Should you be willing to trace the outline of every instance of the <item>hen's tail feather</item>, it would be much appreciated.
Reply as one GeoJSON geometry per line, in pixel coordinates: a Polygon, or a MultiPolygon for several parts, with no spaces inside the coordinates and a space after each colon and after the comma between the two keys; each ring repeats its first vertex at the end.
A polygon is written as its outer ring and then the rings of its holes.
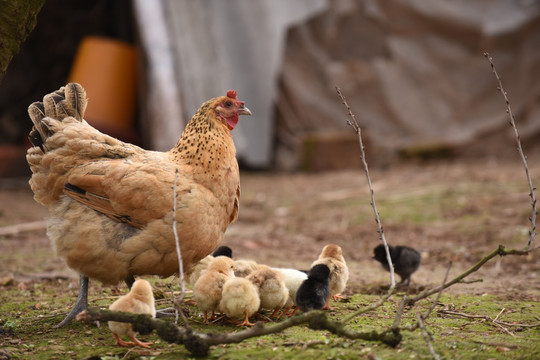
{"type": "Polygon", "coordinates": [[[46,152],[45,147],[44,147],[42,138],[38,131],[34,128],[33,128],[29,134],[28,138],[31,143],[33,146],[37,146],[44,152],[46,152]]]}
{"type": "Polygon", "coordinates": [[[44,145],[48,137],[54,134],[48,127],[46,123],[43,119],[47,118],[51,118],[62,121],[65,117],[72,117],[82,122],[87,103],[86,94],[84,89],[80,84],[74,83],[70,83],[54,92],[47,95],[43,98],[43,102],[35,102],[29,106],[28,111],[30,117],[34,125],[34,127],[29,135],[29,139],[34,146],[39,146],[45,153],[46,149],[44,145]]]}

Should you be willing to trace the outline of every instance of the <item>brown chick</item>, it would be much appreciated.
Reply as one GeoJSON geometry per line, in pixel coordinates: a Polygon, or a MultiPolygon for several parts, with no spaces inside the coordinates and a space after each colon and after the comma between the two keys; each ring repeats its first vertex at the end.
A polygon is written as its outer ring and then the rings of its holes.
{"type": "Polygon", "coordinates": [[[218,309],[231,319],[242,319],[236,322],[238,326],[252,326],[255,325],[248,320],[253,315],[259,310],[260,304],[260,300],[257,289],[253,283],[247,279],[242,277],[234,277],[227,280],[223,286],[222,297],[218,309]]]}
{"type": "MultiPolygon", "coordinates": [[[[342,253],[341,247],[335,244],[328,244],[323,249],[317,260],[312,263],[311,268],[316,265],[323,264],[327,266],[330,270],[330,295],[335,300],[342,298],[341,294],[345,289],[349,276],[349,271],[342,253]]],[[[324,308],[325,309],[329,309],[330,297],[329,297],[324,308]]]]}
{"type": "Polygon", "coordinates": [[[235,260],[235,265],[236,269],[235,272],[235,276],[240,277],[246,277],[254,271],[261,265],[259,263],[258,265],[255,261],[251,260],[239,259],[240,260],[235,260]]]}
{"type": "Polygon", "coordinates": [[[177,208],[176,217],[184,271],[212,252],[219,244],[228,225],[237,219],[240,193],[239,172],[231,131],[237,123],[239,115],[251,115],[232,89],[223,96],[206,101],[189,122],[177,144],[168,152],[148,151],[101,133],[83,120],[87,102],[85,90],[79,84],[71,83],[29,106],[28,112],[34,125],[29,137],[33,145],[26,153],[32,174],[30,182],[35,200],[48,208],[50,215],[47,232],[59,256],[65,260],[68,266],[80,274],[81,282],[77,303],[70,313],[58,326],[64,325],[79,312],[87,308],[88,277],[112,285],[124,280],[130,285],[134,275],[157,275],[165,277],[178,273],[179,268],[172,226],[172,188],[176,181],[177,208]]]}
{"type": "Polygon", "coordinates": [[[204,323],[208,324],[208,312],[212,312],[212,318],[219,305],[222,297],[222,290],[225,283],[228,279],[234,277],[234,261],[230,258],[224,256],[220,256],[213,259],[208,265],[207,269],[204,271],[195,284],[193,290],[193,295],[199,309],[203,311],[204,323]]]}
{"type": "MultiPolygon", "coordinates": [[[[129,312],[139,314],[149,314],[153,317],[155,317],[156,313],[152,288],[149,282],[140,278],[134,282],[129,293],[117,299],[114,303],[110,305],[109,310],[124,312],[129,312]]],[[[117,345],[124,346],[130,346],[137,345],[148,349],[152,343],[150,342],[141,342],[135,337],[136,333],[133,331],[132,324],[128,323],[109,321],[108,325],[112,333],[117,345]],[[133,342],[127,342],[122,340],[119,336],[126,336],[133,340],[133,342]]]]}
{"type": "Polygon", "coordinates": [[[289,297],[289,292],[285,284],[283,275],[278,271],[267,266],[258,266],[260,267],[245,278],[254,284],[258,291],[260,302],[260,309],[266,309],[273,310],[273,311],[269,318],[275,317],[278,312],[286,303],[289,297]]]}

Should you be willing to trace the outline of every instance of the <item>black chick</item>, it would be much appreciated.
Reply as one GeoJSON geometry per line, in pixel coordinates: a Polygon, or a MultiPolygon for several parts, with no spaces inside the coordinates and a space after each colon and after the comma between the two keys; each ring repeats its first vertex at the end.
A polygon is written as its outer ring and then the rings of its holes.
{"type": "MultiPolygon", "coordinates": [[[[421,256],[419,252],[411,247],[403,246],[388,246],[395,273],[396,273],[401,277],[401,281],[398,285],[404,284],[409,285],[410,281],[410,276],[419,268],[421,260],[421,256]]],[[[381,244],[374,249],[374,255],[373,259],[379,261],[386,270],[389,271],[389,267],[384,246],[381,244]]]]}
{"type": "Polygon", "coordinates": [[[231,258],[232,258],[232,250],[230,247],[226,246],[219,246],[212,254],[212,256],[216,257],[221,256],[225,256],[231,258]]]}
{"type": "Polygon", "coordinates": [[[322,309],[325,305],[330,295],[330,285],[329,281],[330,269],[325,264],[318,264],[311,268],[308,274],[308,278],[304,280],[298,289],[296,296],[296,306],[303,312],[307,312],[313,310],[322,309]]]}

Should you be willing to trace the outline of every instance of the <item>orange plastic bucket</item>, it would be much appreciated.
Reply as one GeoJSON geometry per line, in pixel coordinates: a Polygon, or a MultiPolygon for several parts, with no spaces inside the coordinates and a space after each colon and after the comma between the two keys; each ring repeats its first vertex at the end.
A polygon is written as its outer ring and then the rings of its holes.
{"type": "Polygon", "coordinates": [[[114,136],[124,132],[128,135],[133,129],[136,95],[136,52],[134,46],[124,42],[100,37],[90,36],[83,39],[80,44],[69,76],[68,82],[79,82],[85,89],[89,100],[84,119],[97,128],[114,136]]]}

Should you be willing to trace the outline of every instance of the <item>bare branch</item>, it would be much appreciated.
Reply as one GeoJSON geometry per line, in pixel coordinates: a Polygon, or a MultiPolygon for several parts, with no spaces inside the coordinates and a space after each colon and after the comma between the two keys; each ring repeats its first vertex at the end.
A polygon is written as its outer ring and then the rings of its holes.
{"type": "Polygon", "coordinates": [[[443,291],[445,288],[444,286],[448,278],[449,272],[451,268],[452,264],[452,261],[450,261],[447,267],[446,273],[442,283],[440,287],[440,291],[439,291],[437,296],[432,303],[432,304],[428,310],[423,316],[424,321],[427,317],[428,319],[431,314],[431,313],[437,304],[438,303],[443,291]]]}
{"type": "Polygon", "coordinates": [[[370,193],[371,199],[370,203],[373,209],[375,216],[381,241],[383,242],[387,257],[387,261],[389,265],[389,269],[391,276],[391,286],[388,293],[391,293],[395,287],[395,279],[394,268],[386,240],[384,234],[382,223],[376,205],[373,188],[371,182],[368,165],[366,159],[365,149],[363,144],[361,132],[361,128],[356,120],[355,116],[347,102],[339,87],[336,88],[337,93],[343,104],[347,109],[350,119],[346,123],[353,128],[358,137],[361,154],[361,158],[365,172],[370,193]]]}
{"type": "Polygon", "coordinates": [[[511,109],[509,100],[507,96],[507,92],[504,90],[501,79],[497,72],[491,56],[486,52],[484,55],[491,65],[492,71],[498,83],[498,89],[504,97],[506,107],[506,111],[509,115],[509,122],[512,127],[513,128],[517,144],[517,149],[522,160],[525,170],[530,192],[529,195],[531,199],[532,213],[530,218],[531,226],[529,233],[529,240],[528,238],[526,249],[530,249],[533,240],[536,234],[536,217],[537,213],[536,206],[536,200],[534,192],[535,188],[533,186],[527,163],[527,159],[523,152],[519,134],[515,123],[515,119],[511,109]]]}
{"type": "MultiPolygon", "coordinates": [[[[440,289],[437,296],[433,301],[432,304],[428,310],[425,315],[418,315],[423,320],[428,319],[432,312],[435,307],[439,302],[440,297],[445,287],[444,286],[447,280],[452,263],[452,261],[450,261],[447,267],[447,270],[441,286],[439,286],[440,289]]],[[[394,321],[394,327],[399,327],[399,319],[401,318],[404,307],[409,301],[405,295],[402,300],[394,321]]],[[[410,326],[400,328],[403,330],[413,331],[419,328],[425,327],[423,321],[417,321],[416,323],[410,326]]]]}
{"type": "Polygon", "coordinates": [[[434,359],[439,360],[440,358],[438,354],[435,351],[432,345],[433,336],[432,335],[427,328],[423,320],[423,316],[421,314],[417,314],[417,319],[419,327],[421,328],[422,334],[425,340],[429,350],[432,355],[434,359]]]}
{"type": "Polygon", "coordinates": [[[507,250],[503,245],[499,245],[497,248],[483,258],[481,260],[466,271],[445,284],[438,287],[432,289],[428,289],[422,292],[416,296],[409,299],[409,304],[416,302],[453,285],[462,282],[464,278],[480,269],[485,263],[497,256],[516,255],[528,255],[531,250],[515,250],[511,249],[507,250]]]}
{"type": "Polygon", "coordinates": [[[399,305],[398,309],[396,313],[392,327],[393,328],[399,328],[399,325],[401,321],[401,318],[403,314],[405,307],[406,306],[408,302],[408,297],[406,293],[402,298],[399,305]]]}
{"type": "Polygon", "coordinates": [[[378,341],[394,347],[400,343],[401,335],[398,329],[387,329],[380,331],[358,332],[345,328],[341,323],[330,320],[324,311],[312,311],[294,316],[283,322],[267,326],[260,323],[249,329],[231,333],[206,333],[196,332],[191,329],[184,329],[164,320],[152,318],[148,315],[109,311],[93,308],[78,314],[77,319],[87,322],[104,321],[114,321],[132,323],[134,331],[144,335],[155,330],[160,338],[170,343],[182,344],[195,356],[206,356],[210,346],[220,344],[237,343],[249,338],[280,332],[290,327],[306,323],[313,329],[326,330],[338,335],[353,339],[360,339],[370,341],[378,341]]]}

